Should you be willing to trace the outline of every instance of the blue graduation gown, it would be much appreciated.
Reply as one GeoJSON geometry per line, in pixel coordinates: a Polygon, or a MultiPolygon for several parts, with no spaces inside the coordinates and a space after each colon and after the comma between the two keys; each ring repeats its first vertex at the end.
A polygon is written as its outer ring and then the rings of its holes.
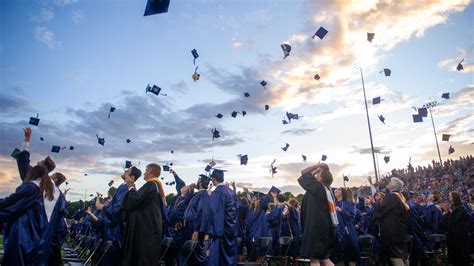
{"type": "Polygon", "coordinates": [[[237,209],[237,205],[235,197],[235,192],[224,185],[219,184],[215,189],[210,196],[209,227],[209,233],[212,238],[212,241],[208,266],[217,265],[236,265],[237,261],[237,220],[238,216],[237,209]]]}
{"type": "Polygon", "coordinates": [[[282,228],[281,224],[282,220],[282,213],[283,209],[280,206],[276,205],[267,216],[267,218],[270,228],[272,239],[272,251],[274,255],[277,255],[278,250],[277,249],[278,239],[281,235],[282,228]]]}
{"type": "Polygon", "coordinates": [[[355,231],[354,222],[355,217],[356,213],[356,209],[354,203],[350,201],[337,201],[335,205],[343,210],[337,213],[339,223],[336,228],[340,244],[342,254],[341,258],[345,261],[358,261],[360,256],[359,255],[359,249],[357,235],[355,231]]]}
{"type": "Polygon", "coordinates": [[[246,238],[245,236],[247,250],[252,260],[255,255],[263,255],[263,250],[257,249],[256,252],[258,254],[251,254],[253,249],[253,245],[254,241],[260,237],[270,237],[270,232],[268,220],[266,214],[266,210],[268,209],[269,197],[265,196],[261,198],[259,207],[255,208],[254,206],[250,206],[247,212],[246,227],[246,238]]]}
{"type": "Polygon", "coordinates": [[[184,215],[185,225],[185,229],[186,235],[184,239],[191,239],[194,232],[198,232],[198,245],[194,253],[190,259],[189,264],[192,265],[205,265],[207,259],[206,254],[207,248],[204,240],[204,236],[208,233],[208,217],[210,197],[205,189],[196,193],[191,199],[185,211],[184,215]]]}
{"type": "Polygon", "coordinates": [[[289,210],[288,217],[287,215],[286,219],[288,222],[290,236],[293,238],[290,249],[289,250],[289,255],[293,257],[298,257],[299,255],[300,248],[301,242],[301,237],[302,233],[301,226],[299,222],[299,214],[297,209],[293,207],[290,207],[289,210]]]}
{"type": "Polygon", "coordinates": [[[426,228],[426,235],[437,234],[435,233],[440,233],[440,225],[442,217],[442,212],[437,208],[435,204],[431,203],[429,203],[423,207],[423,215],[424,215],[427,227],[426,228]]]}
{"type": "Polygon", "coordinates": [[[425,234],[425,219],[423,213],[422,207],[415,202],[411,199],[407,202],[410,208],[408,213],[409,225],[408,230],[408,234],[410,234],[414,237],[412,245],[411,256],[413,258],[425,258],[426,256],[424,251],[425,237],[424,232],[425,234]]]}
{"type": "Polygon", "coordinates": [[[30,164],[30,155],[29,151],[24,150],[26,151],[21,151],[19,155],[18,155],[16,159],[20,177],[22,181],[24,181],[26,177],[27,174],[32,167],[30,164]]]}

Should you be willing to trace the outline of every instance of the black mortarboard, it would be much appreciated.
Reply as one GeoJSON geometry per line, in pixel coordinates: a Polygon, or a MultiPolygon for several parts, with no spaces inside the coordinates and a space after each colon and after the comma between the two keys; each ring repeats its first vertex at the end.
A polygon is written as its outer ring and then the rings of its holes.
{"type": "Polygon", "coordinates": [[[146,8],[144,14],[144,16],[154,15],[157,14],[164,13],[168,12],[169,4],[170,4],[170,0],[147,0],[147,3],[146,8]]]}
{"type": "Polygon", "coordinates": [[[154,87],[150,87],[149,83],[146,88],[146,93],[150,92],[156,95],[168,96],[165,94],[160,94],[161,90],[161,88],[155,85],[152,86],[154,87]]]}
{"type": "Polygon", "coordinates": [[[449,134],[443,134],[442,137],[442,141],[449,141],[451,135],[449,134]]]}
{"type": "Polygon", "coordinates": [[[210,179],[207,175],[201,174],[200,173],[198,180],[199,180],[203,183],[208,184],[208,183],[210,179]]]}
{"type": "Polygon", "coordinates": [[[44,141],[44,138],[42,137],[39,138],[41,139],[39,140],[44,141]]]}
{"type": "Polygon", "coordinates": [[[265,110],[269,110],[269,105],[265,105],[264,109],[265,107],[265,110]]]}
{"type": "Polygon", "coordinates": [[[73,151],[71,150],[74,150],[74,146],[70,146],[69,149],[69,150],[73,151]]]}
{"type": "Polygon", "coordinates": [[[383,68],[384,75],[387,76],[391,76],[391,70],[387,68],[385,68],[384,70],[383,68]]]}
{"type": "Polygon", "coordinates": [[[314,39],[315,36],[320,37],[318,38],[323,39],[326,35],[328,32],[325,28],[321,27],[320,27],[312,37],[314,39]]]}
{"type": "Polygon", "coordinates": [[[448,153],[449,155],[455,152],[455,150],[451,145],[448,150],[448,153]]]}
{"type": "Polygon", "coordinates": [[[294,114],[292,113],[286,112],[286,115],[288,119],[288,120],[290,124],[292,119],[297,120],[299,119],[299,115],[298,114],[294,114]]]}
{"type": "Polygon", "coordinates": [[[302,158],[305,163],[306,163],[307,157],[304,155],[302,155],[302,158]]]}
{"type": "Polygon", "coordinates": [[[247,165],[248,161],[248,155],[239,155],[240,161],[240,165],[247,165]]]}
{"type": "Polygon", "coordinates": [[[111,181],[109,181],[108,185],[110,188],[113,184],[114,182],[112,179],[111,181]]]}
{"type": "Polygon", "coordinates": [[[66,181],[65,184],[68,185],[70,184],[66,181]]]}
{"type": "Polygon", "coordinates": [[[290,145],[287,143],[286,143],[285,147],[282,147],[281,149],[286,152],[288,149],[290,145]]]}
{"type": "Polygon", "coordinates": [[[458,71],[464,70],[463,69],[462,61],[463,63],[464,59],[463,59],[462,58],[461,62],[459,62],[456,68],[458,71]]]}
{"type": "Polygon", "coordinates": [[[247,112],[243,110],[242,112],[242,116],[244,116],[248,113],[247,112]]]}
{"type": "Polygon", "coordinates": [[[315,74],[314,77],[315,80],[320,80],[320,78],[319,74],[315,74]]]}
{"type": "Polygon", "coordinates": [[[86,174],[85,172],[84,176],[88,176],[87,172],[86,174]]]}
{"type": "Polygon", "coordinates": [[[163,165],[162,167],[163,171],[168,172],[170,170],[170,166],[168,165],[163,165]]]}
{"type": "Polygon", "coordinates": [[[376,33],[371,33],[367,32],[367,41],[372,42],[373,38],[374,40],[375,34],[376,33]]]}
{"type": "Polygon", "coordinates": [[[251,195],[253,196],[251,197],[255,197],[259,199],[260,199],[265,196],[265,194],[261,192],[257,191],[252,191],[251,195]]]}
{"type": "Polygon", "coordinates": [[[267,84],[268,83],[264,80],[263,80],[259,83],[264,87],[265,89],[265,87],[267,84]]]}
{"type": "Polygon", "coordinates": [[[449,99],[450,97],[449,93],[443,93],[442,96],[443,99],[449,99]]]}
{"type": "Polygon", "coordinates": [[[98,141],[99,144],[103,146],[104,146],[105,142],[105,138],[101,138],[97,135],[99,134],[96,134],[98,141]]]}
{"type": "Polygon", "coordinates": [[[428,111],[427,113],[427,108],[418,108],[418,115],[420,115],[422,117],[427,117],[428,111]]]}
{"type": "Polygon", "coordinates": [[[95,195],[91,194],[88,196],[92,197],[95,195]]]}
{"type": "Polygon", "coordinates": [[[131,141],[132,140],[128,139],[127,138],[126,143],[130,143],[131,141]]]}
{"type": "Polygon", "coordinates": [[[219,114],[215,115],[217,118],[221,119],[223,116],[221,113],[217,113],[219,114]]]}
{"type": "Polygon", "coordinates": [[[125,167],[123,168],[131,168],[132,166],[132,162],[127,160],[125,162],[125,167]]]}
{"type": "Polygon", "coordinates": [[[199,55],[196,49],[193,49],[191,52],[193,56],[194,60],[193,58],[193,62],[195,65],[195,61],[199,56],[199,55]]]}
{"type": "Polygon", "coordinates": [[[111,113],[115,111],[116,108],[114,107],[110,107],[109,113],[108,116],[109,120],[110,118],[111,113]]]}
{"type": "Polygon", "coordinates": [[[343,179],[345,182],[349,182],[349,177],[347,175],[343,175],[343,179]]]}
{"type": "Polygon", "coordinates": [[[327,157],[326,155],[322,155],[321,159],[322,161],[326,161],[327,157]]]}
{"type": "Polygon", "coordinates": [[[215,178],[218,182],[223,182],[224,180],[224,174],[225,170],[218,169],[214,169],[211,175],[211,178],[215,178]]]}
{"type": "Polygon", "coordinates": [[[277,172],[277,167],[274,167],[274,165],[276,161],[276,159],[274,159],[270,166],[270,173],[272,174],[272,178],[277,172]]]}
{"type": "Polygon", "coordinates": [[[208,164],[205,168],[204,171],[209,172],[212,168],[212,166],[208,164]]]}
{"type": "Polygon", "coordinates": [[[381,102],[381,97],[376,97],[372,99],[372,104],[374,105],[382,103],[381,102]]]}
{"type": "Polygon", "coordinates": [[[282,193],[280,192],[282,191],[274,186],[272,186],[269,191],[268,194],[269,194],[273,192],[277,193],[278,194],[282,193]]]}
{"type": "Polygon", "coordinates": [[[213,135],[213,141],[215,138],[219,138],[220,137],[220,133],[216,128],[211,131],[213,135]]]}
{"type": "Polygon", "coordinates": [[[282,43],[281,48],[283,51],[284,55],[284,59],[290,55],[291,47],[289,44],[283,44],[282,43]]]}
{"type": "Polygon", "coordinates": [[[40,121],[39,117],[38,119],[39,115],[38,113],[36,118],[34,117],[30,117],[29,124],[31,125],[38,126],[38,125],[40,121]]]}
{"type": "Polygon", "coordinates": [[[244,93],[245,98],[246,97],[250,97],[250,94],[248,93],[244,93]]]}
{"type": "Polygon", "coordinates": [[[231,114],[232,117],[235,118],[236,118],[236,117],[238,113],[239,112],[233,111],[231,114]]]}
{"type": "Polygon", "coordinates": [[[387,163],[390,161],[390,156],[384,156],[384,158],[383,158],[386,164],[387,163]]]}
{"type": "Polygon", "coordinates": [[[51,152],[54,153],[59,153],[61,148],[60,146],[52,146],[51,152]]]}
{"type": "Polygon", "coordinates": [[[379,115],[378,117],[380,121],[384,124],[385,124],[385,117],[384,119],[383,115],[379,115]]]}
{"type": "Polygon", "coordinates": [[[174,154],[174,150],[171,150],[170,153],[173,154],[174,154]]]}
{"type": "Polygon", "coordinates": [[[18,156],[21,152],[21,150],[17,148],[16,148],[12,151],[11,156],[11,157],[15,158],[16,160],[18,156]]]}
{"type": "Polygon", "coordinates": [[[282,121],[283,124],[285,124],[283,125],[288,124],[288,120],[287,122],[284,118],[282,121]]]}
{"type": "Polygon", "coordinates": [[[421,115],[415,114],[417,115],[412,115],[413,117],[413,122],[416,123],[423,122],[423,117],[421,115]]]}

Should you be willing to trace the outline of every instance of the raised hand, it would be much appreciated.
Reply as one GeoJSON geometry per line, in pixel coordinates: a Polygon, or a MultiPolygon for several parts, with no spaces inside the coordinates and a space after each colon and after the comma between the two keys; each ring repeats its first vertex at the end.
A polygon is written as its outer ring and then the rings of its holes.
{"type": "Polygon", "coordinates": [[[30,142],[31,136],[32,135],[32,131],[30,127],[25,128],[23,129],[24,131],[25,142],[30,142]]]}

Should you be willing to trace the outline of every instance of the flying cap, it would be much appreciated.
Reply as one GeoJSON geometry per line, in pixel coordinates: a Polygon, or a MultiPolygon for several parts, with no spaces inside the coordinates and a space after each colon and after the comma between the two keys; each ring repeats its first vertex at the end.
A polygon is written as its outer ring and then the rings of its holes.
{"type": "Polygon", "coordinates": [[[126,143],[130,143],[131,141],[132,140],[128,139],[127,138],[126,143]]]}
{"type": "Polygon", "coordinates": [[[306,163],[307,159],[308,158],[304,155],[302,155],[302,158],[305,163],[306,163]]]}
{"type": "Polygon", "coordinates": [[[191,52],[193,56],[193,62],[195,66],[195,61],[199,56],[199,55],[196,49],[193,49],[191,52]]]}
{"type": "Polygon", "coordinates": [[[367,32],[367,41],[372,42],[373,38],[374,40],[375,34],[376,33],[373,33],[367,32]]]}
{"type": "Polygon", "coordinates": [[[290,145],[287,143],[286,143],[285,147],[282,147],[281,149],[286,152],[288,149],[290,145]]]}
{"type": "Polygon", "coordinates": [[[268,108],[270,108],[268,104],[266,106],[265,104],[265,109],[266,111],[270,109],[268,108]]]}
{"type": "Polygon", "coordinates": [[[451,135],[449,134],[443,134],[442,137],[442,141],[449,141],[451,135]]]}
{"type": "Polygon", "coordinates": [[[416,123],[423,122],[423,117],[421,115],[417,114],[416,115],[412,115],[413,117],[413,122],[416,123]]]}
{"type": "Polygon", "coordinates": [[[169,4],[170,4],[170,0],[147,0],[147,3],[146,8],[144,14],[144,16],[154,15],[157,14],[164,13],[168,12],[169,4]]]}
{"type": "Polygon", "coordinates": [[[326,155],[322,155],[321,159],[322,161],[326,161],[327,157],[326,155]]]}
{"type": "Polygon", "coordinates": [[[240,163],[240,165],[247,165],[248,161],[248,155],[239,155],[240,163]]]}
{"type": "Polygon", "coordinates": [[[463,70],[463,66],[462,63],[464,60],[463,58],[458,64],[456,68],[459,72],[460,71],[463,70]]]}
{"type": "Polygon", "coordinates": [[[281,48],[283,51],[284,55],[284,59],[285,59],[290,55],[291,47],[289,44],[281,44],[281,48]]]}
{"type": "Polygon", "coordinates": [[[125,162],[125,167],[123,168],[131,168],[132,166],[132,162],[127,160],[125,162]]]}
{"type": "Polygon", "coordinates": [[[105,142],[105,138],[101,138],[97,135],[99,134],[96,134],[98,141],[99,144],[103,146],[104,146],[105,142]]]}
{"type": "Polygon", "coordinates": [[[314,79],[319,81],[320,79],[320,75],[319,74],[315,74],[314,77],[314,79]]]}
{"type": "Polygon", "coordinates": [[[379,73],[383,72],[385,76],[391,76],[391,70],[387,68],[384,68],[386,69],[382,69],[384,70],[379,73]]]}
{"type": "Polygon", "coordinates": [[[219,119],[220,119],[224,116],[220,113],[219,113],[216,115],[214,116],[217,117],[219,119]]]}
{"type": "Polygon", "coordinates": [[[385,117],[384,119],[383,115],[379,115],[378,117],[380,121],[384,124],[385,124],[385,117]]]}
{"type": "Polygon", "coordinates": [[[115,112],[116,108],[114,107],[110,107],[108,115],[108,119],[110,119],[110,116],[112,112],[115,112]]]}
{"type": "Polygon", "coordinates": [[[326,35],[329,32],[326,29],[321,26],[312,37],[314,39],[315,36],[320,37],[318,38],[323,39],[326,35]]]}
{"type": "Polygon", "coordinates": [[[59,153],[61,149],[61,147],[59,146],[52,146],[51,152],[54,153],[59,153]]]}
{"type": "Polygon", "coordinates": [[[216,138],[220,138],[220,133],[216,128],[211,131],[213,135],[213,140],[216,138]]]}
{"type": "Polygon", "coordinates": [[[159,87],[155,85],[154,84],[152,88],[149,84],[148,84],[146,88],[146,93],[150,92],[158,96],[158,95],[167,96],[166,94],[160,94],[160,93],[162,89],[159,87]]]}
{"type": "Polygon", "coordinates": [[[244,97],[250,97],[250,94],[246,92],[245,94],[244,92],[244,97]]]}
{"type": "Polygon", "coordinates": [[[278,194],[282,193],[280,192],[282,191],[274,186],[272,186],[269,191],[268,194],[269,194],[273,192],[277,193],[278,194]]]}
{"type": "Polygon", "coordinates": [[[384,160],[386,164],[390,161],[390,156],[384,156],[384,160]]]}
{"type": "Polygon", "coordinates": [[[266,87],[265,87],[267,84],[268,83],[264,80],[263,79],[260,83],[266,90],[266,87]]]}
{"type": "Polygon", "coordinates": [[[423,108],[425,107],[421,108],[418,108],[418,115],[420,115],[422,117],[427,117],[428,111],[427,113],[427,108],[423,108]]]}
{"type": "Polygon", "coordinates": [[[455,152],[455,150],[451,145],[448,150],[448,153],[449,155],[455,152]]]}
{"type": "Polygon", "coordinates": [[[34,117],[30,117],[29,124],[31,125],[38,126],[38,125],[40,121],[39,117],[38,119],[39,115],[38,113],[36,118],[34,117]]]}
{"type": "Polygon", "coordinates": [[[442,96],[443,99],[449,99],[450,97],[450,93],[443,93],[442,96]]]}
{"type": "Polygon", "coordinates": [[[381,102],[381,97],[376,97],[372,99],[372,104],[374,105],[382,103],[381,102]]]}

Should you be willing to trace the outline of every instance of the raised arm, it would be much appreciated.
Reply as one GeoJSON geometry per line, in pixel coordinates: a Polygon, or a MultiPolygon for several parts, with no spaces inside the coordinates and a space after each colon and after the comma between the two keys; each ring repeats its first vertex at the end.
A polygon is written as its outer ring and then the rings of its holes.
{"type": "Polygon", "coordinates": [[[171,169],[170,168],[170,173],[173,174],[176,184],[176,186],[177,194],[180,195],[181,191],[182,188],[186,185],[184,181],[179,177],[175,170],[171,169]]]}
{"type": "Polygon", "coordinates": [[[20,154],[18,155],[16,159],[19,173],[21,180],[24,181],[28,172],[31,168],[30,161],[30,155],[29,148],[32,131],[29,127],[24,129],[24,141],[22,145],[20,154]]]}

